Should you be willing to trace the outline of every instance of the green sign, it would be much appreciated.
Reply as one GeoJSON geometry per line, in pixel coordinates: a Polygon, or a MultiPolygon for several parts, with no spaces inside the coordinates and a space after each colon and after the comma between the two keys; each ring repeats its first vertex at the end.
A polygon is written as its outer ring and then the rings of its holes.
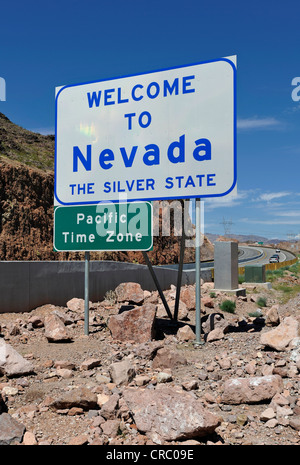
{"type": "Polygon", "coordinates": [[[54,251],[144,251],[151,250],[153,245],[152,222],[152,204],[149,202],[135,202],[125,203],[100,203],[96,205],[70,206],[57,206],[54,210],[54,251]]]}

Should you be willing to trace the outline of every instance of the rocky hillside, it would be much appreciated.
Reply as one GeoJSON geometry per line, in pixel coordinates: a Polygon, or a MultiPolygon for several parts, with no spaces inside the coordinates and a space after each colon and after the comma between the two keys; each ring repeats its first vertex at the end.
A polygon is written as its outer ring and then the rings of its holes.
{"type": "MultiPolygon", "coordinates": [[[[54,136],[45,136],[28,131],[14,124],[4,115],[0,112],[0,260],[80,260],[84,257],[82,253],[58,253],[53,251],[53,203],[54,181],[54,136]]],[[[179,258],[180,236],[175,235],[172,227],[170,236],[164,237],[160,235],[154,238],[154,248],[148,255],[153,264],[177,263],[179,258]]],[[[144,263],[142,253],[129,252],[107,253],[91,253],[91,260],[100,259],[126,261],[144,263]]],[[[201,253],[204,260],[213,258],[213,246],[206,238],[201,253]]],[[[194,247],[186,248],[185,262],[192,262],[194,258],[194,247]]],[[[167,207],[163,208],[155,221],[158,221],[160,226],[167,207]]],[[[189,222],[188,229],[193,234],[193,226],[189,222]]]]}

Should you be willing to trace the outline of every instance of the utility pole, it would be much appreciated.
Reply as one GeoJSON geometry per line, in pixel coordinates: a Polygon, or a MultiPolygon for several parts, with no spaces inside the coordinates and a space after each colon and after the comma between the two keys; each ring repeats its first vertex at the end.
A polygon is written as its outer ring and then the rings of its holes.
{"type": "Polygon", "coordinates": [[[231,219],[229,220],[225,220],[224,216],[223,218],[223,221],[219,224],[223,224],[224,230],[225,237],[226,236],[230,235],[231,231],[231,226],[234,224],[231,219]]]}

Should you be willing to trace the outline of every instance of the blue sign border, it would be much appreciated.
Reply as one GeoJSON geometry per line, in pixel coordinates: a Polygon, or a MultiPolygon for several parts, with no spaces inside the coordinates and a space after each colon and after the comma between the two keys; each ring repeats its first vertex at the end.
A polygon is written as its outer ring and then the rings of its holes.
{"type": "MultiPolygon", "coordinates": [[[[59,95],[64,89],[74,87],[102,82],[107,82],[113,80],[146,75],[161,72],[189,67],[204,64],[224,61],[230,64],[233,70],[233,94],[234,98],[233,107],[233,125],[234,129],[233,138],[233,146],[234,152],[233,165],[234,173],[233,184],[226,192],[219,194],[206,195],[180,196],[162,197],[152,198],[154,197],[139,199],[141,198],[131,199],[129,200],[130,202],[141,201],[170,200],[178,199],[184,199],[222,197],[229,194],[235,188],[237,181],[237,121],[236,114],[237,116],[236,107],[236,67],[232,61],[227,58],[220,58],[202,62],[198,62],[179,66],[149,71],[142,73],[132,74],[109,78],[67,85],[63,86],[58,92],[55,99],[55,146],[54,169],[54,193],[55,199],[60,203],[58,204],[67,206],[84,205],[91,205],[106,201],[108,199],[104,199],[97,201],[67,203],[63,202],[58,198],[56,188],[56,181],[57,171],[56,167],[57,163],[57,103],[59,95]]],[[[128,200],[118,200],[110,200],[109,202],[115,203],[124,202],[128,202],[128,200]]]]}

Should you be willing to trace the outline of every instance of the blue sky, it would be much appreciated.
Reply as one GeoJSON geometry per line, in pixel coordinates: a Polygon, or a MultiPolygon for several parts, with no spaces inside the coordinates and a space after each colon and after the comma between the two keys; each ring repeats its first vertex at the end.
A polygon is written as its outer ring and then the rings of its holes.
{"type": "Polygon", "coordinates": [[[39,2],[31,0],[25,2],[11,0],[0,5],[0,76],[6,81],[6,102],[0,102],[0,110],[15,123],[27,129],[43,133],[54,133],[54,93],[57,86],[116,77],[191,64],[237,54],[237,157],[238,163],[237,194],[235,198],[214,199],[204,202],[205,219],[205,232],[224,234],[223,220],[232,222],[231,232],[238,234],[256,234],[271,238],[286,238],[300,234],[300,102],[292,100],[292,80],[300,74],[300,4],[294,1],[276,2],[262,0],[249,2],[216,0],[212,2],[197,0],[154,0],[66,1],[39,2]]]}

